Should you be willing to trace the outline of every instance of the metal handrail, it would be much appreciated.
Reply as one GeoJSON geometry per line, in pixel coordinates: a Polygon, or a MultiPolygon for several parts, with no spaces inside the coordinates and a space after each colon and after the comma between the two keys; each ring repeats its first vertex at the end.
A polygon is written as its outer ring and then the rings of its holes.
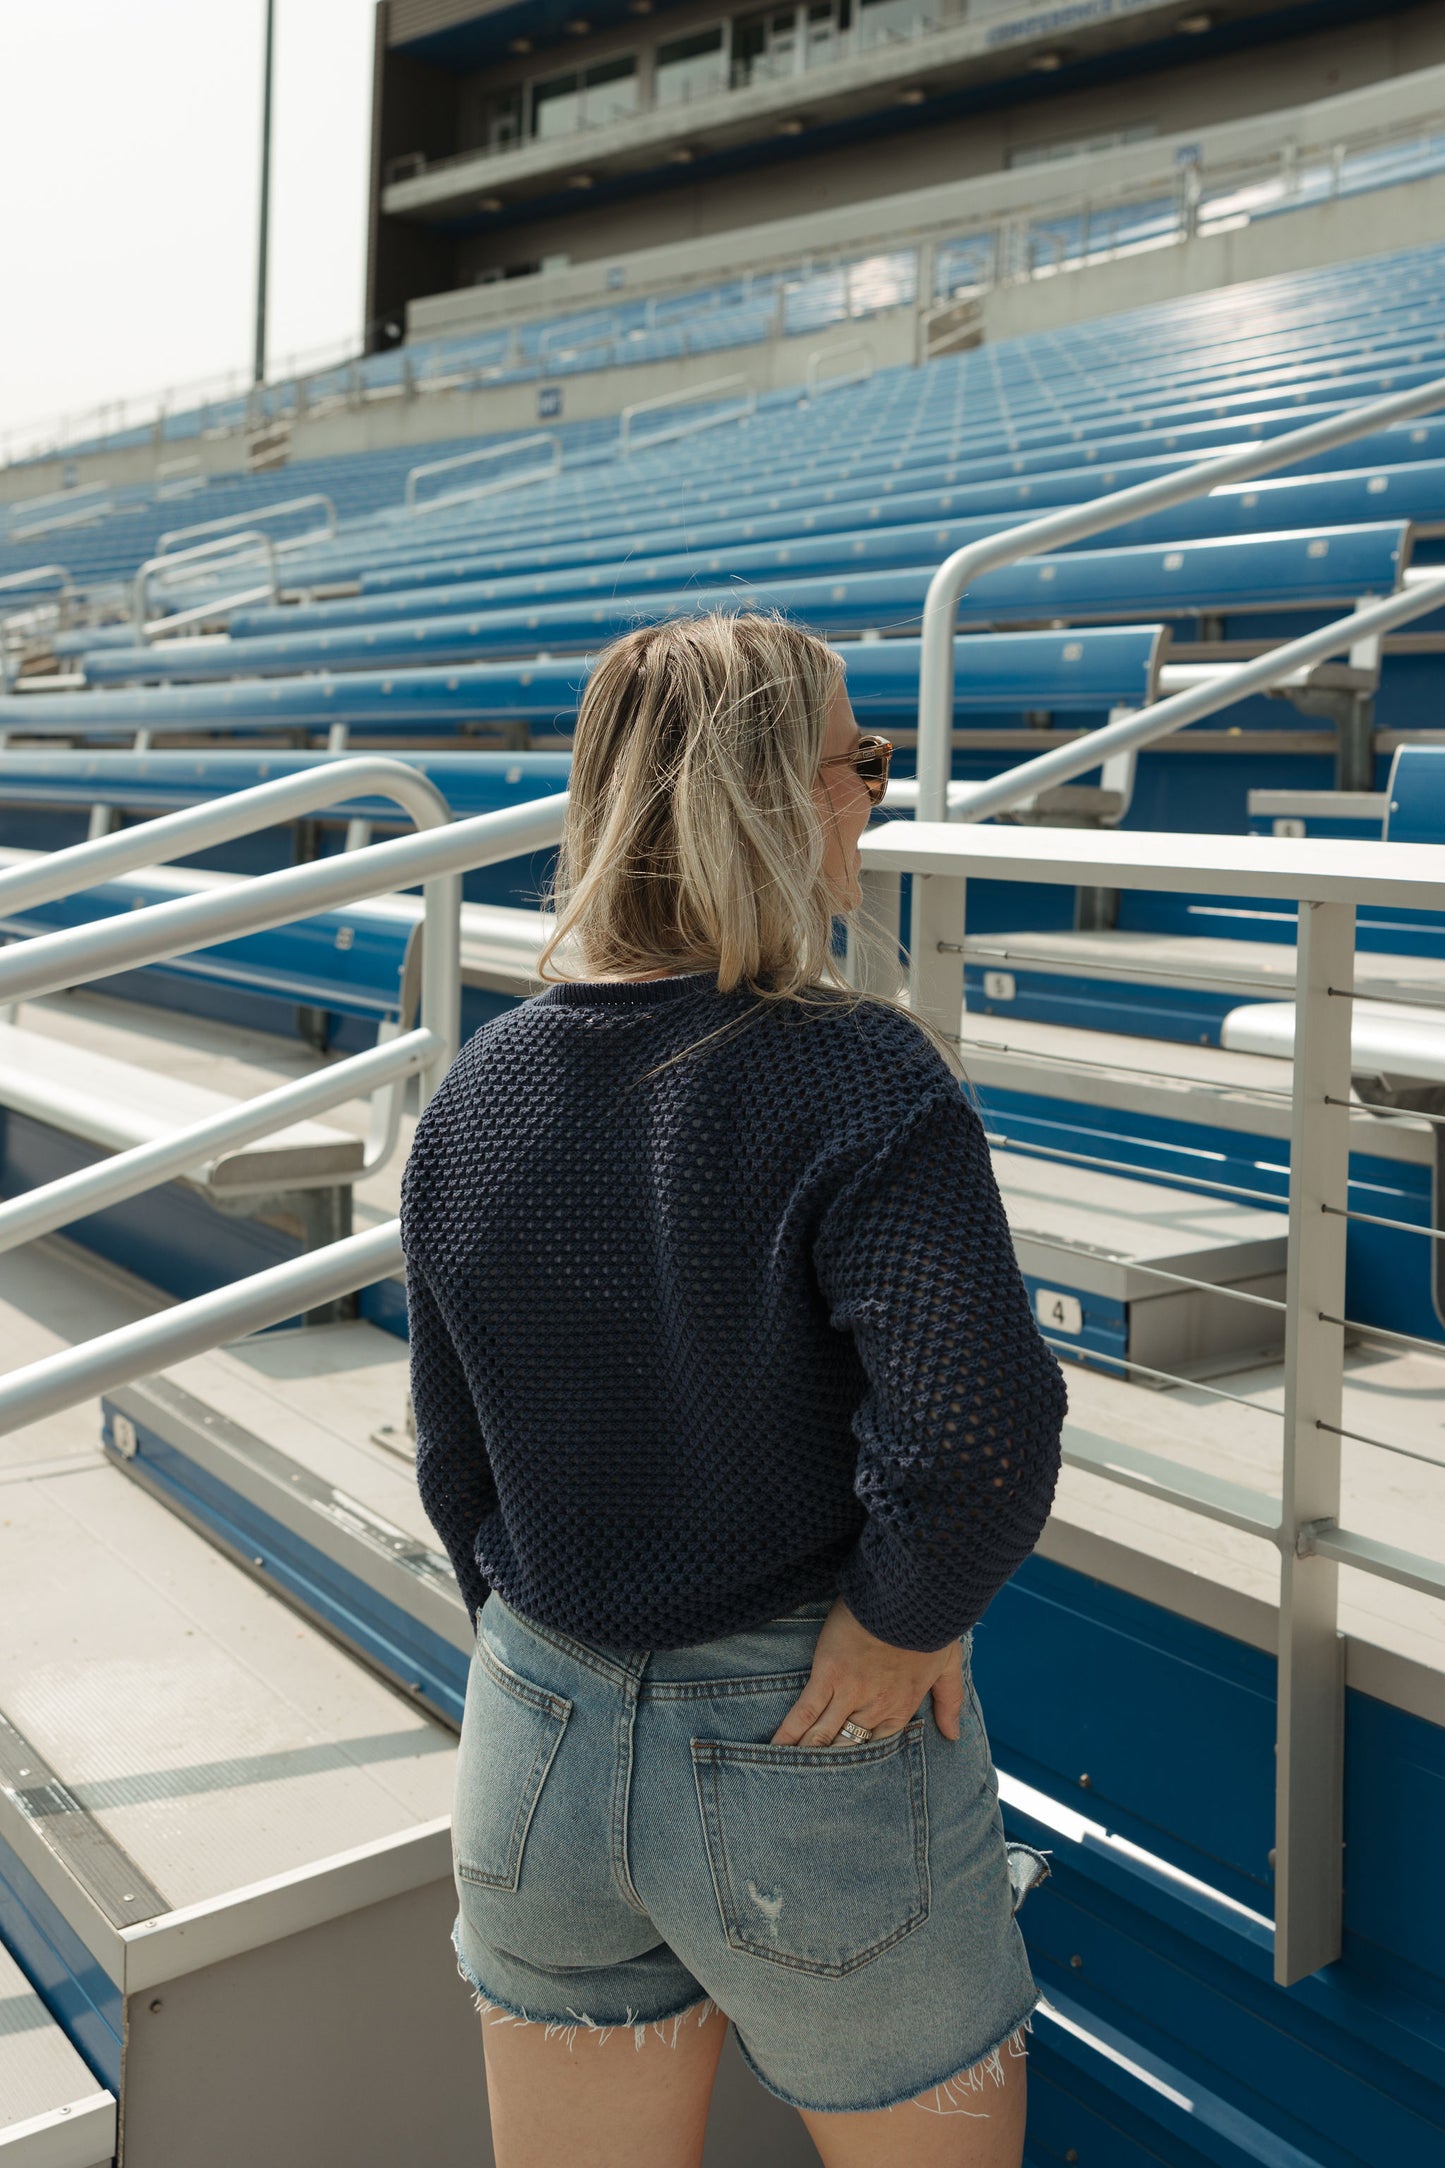
{"type": "MultiPolygon", "coordinates": [[[[267,1096],[272,1128],[279,1108],[289,1123],[303,1104],[313,1111],[340,1076],[421,1074],[424,1100],[456,1050],[460,967],[458,937],[461,872],[554,845],[560,838],[567,798],[562,794],[236,884],[236,888],[180,898],[96,924],[18,942],[0,955],[0,1004],[54,991],[368,897],[425,882],[421,1030],[267,1096]]],[[[0,1432],[89,1397],[91,1393],[353,1291],[400,1268],[399,1225],[390,1223],[50,1358],[0,1381],[0,1432]]],[[[235,1142],[258,1102],[28,1194],[0,1216],[0,1248],[14,1220],[32,1234],[94,1208],[94,1198],[136,1194],[159,1178],[157,1165],[181,1171],[221,1141],[235,1142]]],[[[0,875],[0,907],[72,892],[96,876],[134,865],[142,834],[151,845],[151,862],[217,836],[216,822],[234,811],[207,805],[158,819],[145,830],[75,846],[50,865],[0,875]]],[[[327,785],[334,799],[364,788],[402,791],[408,783],[438,796],[424,778],[376,756],[339,761],[322,776],[292,777],[239,794],[269,822],[276,817],[283,784],[327,785]]]]}
{"type": "Polygon", "coordinates": [[[414,467],[406,476],[403,502],[408,513],[424,512],[497,493],[538,480],[552,479],[562,471],[563,453],[560,437],[554,432],[536,432],[529,435],[414,467]],[[536,465],[483,484],[417,502],[416,485],[422,478],[463,467],[487,462],[538,445],[551,446],[552,456],[548,465],[536,465]]]}
{"type": "Polygon", "coordinates": [[[745,372],[735,372],[695,387],[632,403],[623,407],[620,414],[617,447],[618,457],[627,458],[639,446],[631,431],[636,416],[686,404],[694,404],[737,386],[743,386],[747,396],[738,404],[654,433],[641,440],[640,448],[644,450],[720,424],[750,418],[756,410],[758,394],[755,386],[745,372]]]}
{"type": "MultiPolygon", "coordinates": [[[[420,1076],[423,1105],[456,1053],[459,1031],[460,873],[558,842],[566,803],[562,795],[452,824],[442,795],[416,771],[380,756],[360,756],[241,792],[230,803],[184,809],[129,832],[80,844],[38,866],[18,867],[0,876],[0,909],[13,909],[76,892],[98,879],[190,852],[363,791],[389,794],[418,820],[422,833],[200,895],[184,897],[106,921],[18,942],[1,956],[7,1001],[107,975],[423,881],[421,1026],[325,1070],[44,1186],[0,1207],[0,1252],[203,1164],[221,1148],[257,1138],[356,1096],[360,1088],[397,1090],[409,1075],[420,1076]],[[440,846],[418,861],[416,845],[440,846]]],[[[193,1351],[325,1302],[396,1270],[402,1260],[396,1223],[251,1279],[148,1321],[117,1350],[114,1336],[62,1354],[47,1373],[47,1410],[87,1397],[98,1375],[116,1384],[187,1348],[193,1351]]],[[[31,1390],[18,1375],[9,1379],[12,1411],[31,1390]]]]}
{"type": "Polygon", "coordinates": [[[23,571],[0,576],[0,591],[11,589],[31,589],[37,580],[58,576],[61,584],[57,592],[62,595],[73,591],[74,584],[69,569],[57,563],[27,569],[23,571]]]}
{"type": "MultiPolygon", "coordinates": [[[[141,867],[154,866],[347,799],[358,789],[390,796],[426,834],[450,824],[450,807],[435,785],[409,765],[379,756],[356,756],[239,791],[232,799],[178,810],[127,832],[96,838],[0,874],[0,911],[32,908],[141,867]]],[[[387,1043],[329,1069],[324,1079],[308,1079],[301,1100],[334,1105],[355,1096],[361,1086],[390,1092],[362,1170],[369,1173],[390,1153],[399,1115],[398,1092],[407,1075],[419,1075],[423,1104],[445,1072],[458,1044],[460,883],[455,874],[429,878],[423,897],[421,985],[422,1034],[387,1038],[387,1043]]],[[[218,1145],[265,1134],[300,1117],[288,1086],[228,1115],[210,1118],[153,1146],[148,1145],[30,1193],[10,1209],[17,1223],[35,1233],[47,1211],[49,1228],[142,1191],[168,1175],[155,1172],[153,1162],[184,1169],[203,1162],[218,1145]]],[[[274,916],[257,921],[249,883],[232,889],[178,900],[182,905],[227,899],[237,906],[227,930],[210,938],[234,938],[285,921],[274,916]]],[[[139,929],[158,907],[70,932],[81,948],[102,946],[108,928],[139,929]]],[[[54,936],[38,936],[12,946],[8,960],[33,956],[54,936]]],[[[204,936],[171,945],[170,956],[204,944],[204,936]]],[[[289,869],[303,876],[321,866],[289,869]]]]}
{"type": "MultiPolygon", "coordinates": [[[[135,575],[132,590],[132,621],[138,642],[146,640],[148,623],[146,607],[149,582],[158,571],[172,572],[178,567],[235,555],[244,547],[253,552],[258,549],[267,563],[267,586],[259,592],[274,602],[278,591],[277,553],[275,539],[253,528],[238,530],[211,541],[172,553],[155,555],[143,562],[135,575]]],[[[237,598],[217,598],[208,608],[219,612],[237,598]]]]}
{"type": "MultiPolygon", "coordinates": [[[[95,924],[32,937],[0,953],[0,1006],[52,993],[291,921],[552,846],[559,842],[567,794],[556,794],[418,835],[391,839],[334,857],[251,877],[228,888],[168,900],[95,924]]],[[[422,1019],[437,1008],[439,972],[455,995],[456,923],[425,948],[422,1019]]]]}
{"type": "Polygon", "coordinates": [[[820,395],[869,380],[874,372],[874,350],[871,342],[863,339],[854,339],[833,347],[816,349],[808,356],[806,368],[805,401],[811,402],[820,395]],[[821,371],[824,364],[854,353],[866,355],[867,367],[822,379],[821,371]]]}
{"type": "Polygon", "coordinates": [[[399,1221],[395,1220],[342,1240],[131,1324],[12,1372],[0,1382],[0,1434],[55,1413],[136,1378],[316,1308],[396,1273],[403,1263],[399,1221]]]}
{"type": "MultiPolygon", "coordinates": [[[[923,614],[917,752],[920,819],[945,819],[951,759],[957,601],[978,575],[1102,532],[1135,517],[1173,507],[1234,482],[1252,479],[1348,442],[1381,427],[1445,405],[1445,377],[1419,387],[1346,409],[1344,414],[1088,502],[1051,513],[963,547],[944,560],[930,582],[923,614]]],[[[989,802],[995,812],[1014,801],[1009,786],[1024,772],[1016,769],[998,780],[1000,794],[989,802]]],[[[1098,764],[1102,732],[1078,743],[1097,748],[1068,771],[1077,775],[1098,764]]],[[[1167,731],[1212,710],[1207,704],[1164,726],[1167,731]]],[[[1018,783],[1019,796],[1033,795],[1037,781],[1018,783]]]]}
{"type": "Polygon", "coordinates": [[[212,848],[262,828],[297,819],[358,794],[387,795],[409,815],[419,830],[449,825],[450,808],[443,794],[418,768],[384,755],[350,754],[315,767],[253,785],[229,797],[179,809],[114,834],[84,842],[0,872],[0,914],[33,908],[127,873],[212,848]]]}
{"type": "Polygon", "coordinates": [[[163,533],[156,544],[158,555],[171,555],[171,545],[195,536],[227,533],[245,527],[253,528],[263,521],[274,520],[313,506],[325,508],[326,517],[321,527],[311,529],[299,537],[289,537],[279,546],[296,548],[310,542],[323,531],[327,539],[334,539],[339,523],[334,501],[324,493],[314,492],[277,504],[260,507],[163,533]]]}

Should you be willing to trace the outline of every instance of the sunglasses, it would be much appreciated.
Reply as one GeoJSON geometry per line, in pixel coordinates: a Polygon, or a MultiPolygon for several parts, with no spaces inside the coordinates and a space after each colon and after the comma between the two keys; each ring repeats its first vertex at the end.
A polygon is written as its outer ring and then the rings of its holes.
{"type": "Polygon", "coordinates": [[[824,767],[837,764],[851,765],[867,789],[872,805],[876,806],[882,803],[887,788],[890,763],[894,748],[890,740],[876,735],[865,735],[860,738],[848,754],[831,756],[819,764],[824,767]]]}

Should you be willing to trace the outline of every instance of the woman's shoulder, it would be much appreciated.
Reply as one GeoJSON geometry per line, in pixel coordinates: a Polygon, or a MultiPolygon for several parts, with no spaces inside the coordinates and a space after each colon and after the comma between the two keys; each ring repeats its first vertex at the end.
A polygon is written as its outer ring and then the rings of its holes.
{"type": "Polygon", "coordinates": [[[959,1077],[927,1030],[905,1010],[875,997],[829,993],[815,1006],[810,1003],[786,1014],[784,1029],[787,1045],[816,1075],[821,1085],[880,1103],[889,1113],[898,1113],[943,1090],[958,1090],[959,1077]]]}

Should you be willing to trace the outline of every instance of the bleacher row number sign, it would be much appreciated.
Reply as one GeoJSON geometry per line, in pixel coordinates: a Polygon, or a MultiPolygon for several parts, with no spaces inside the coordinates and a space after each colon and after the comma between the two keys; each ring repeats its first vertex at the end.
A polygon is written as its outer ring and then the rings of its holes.
{"type": "Polygon", "coordinates": [[[1073,1335],[1081,1334],[1083,1327],[1083,1315],[1081,1301],[1077,1297],[1060,1291],[1038,1288],[1034,1298],[1036,1318],[1045,1331],[1073,1335]]]}

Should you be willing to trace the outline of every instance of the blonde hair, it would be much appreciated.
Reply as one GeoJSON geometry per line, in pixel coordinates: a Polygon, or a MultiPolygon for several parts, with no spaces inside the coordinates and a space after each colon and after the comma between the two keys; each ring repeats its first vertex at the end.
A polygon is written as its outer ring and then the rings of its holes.
{"type": "MultiPolygon", "coordinates": [[[[568,811],[548,903],[557,917],[537,963],[543,980],[561,978],[551,959],[564,943],[593,975],[640,977],[660,971],[711,970],[724,994],[745,986],[756,998],[749,1016],[783,1003],[801,1009],[904,1005],[846,985],[832,947],[833,919],[859,915],[840,906],[823,869],[826,836],[814,797],[831,701],[844,684],[843,660],[825,642],[780,616],[712,611],[637,629],[605,649],[587,683],[575,728],[568,811]]],[[[912,1018],[957,1070],[957,1055],[925,1019],[912,1018]]]]}

